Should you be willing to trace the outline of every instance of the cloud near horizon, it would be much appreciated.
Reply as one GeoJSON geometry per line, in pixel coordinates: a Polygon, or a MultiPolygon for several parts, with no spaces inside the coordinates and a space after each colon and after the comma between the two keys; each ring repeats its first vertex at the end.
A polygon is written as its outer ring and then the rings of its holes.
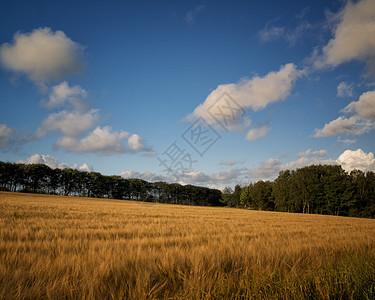
{"type": "Polygon", "coordinates": [[[375,162],[374,155],[372,152],[366,153],[361,149],[354,150],[356,151],[348,150],[344,151],[338,158],[336,162],[341,165],[346,172],[349,172],[356,169],[364,172],[371,171],[375,172],[375,162]]]}
{"type": "Polygon", "coordinates": [[[366,153],[361,149],[344,151],[337,159],[329,159],[325,158],[329,153],[325,150],[312,151],[312,148],[297,154],[296,160],[285,163],[276,158],[271,158],[266,161],[260,163],[256,168],[250,169],[245,167],[237,168],[232,168],[235,164],[235,160],[220,164],[230,166],[230,169],[211,174],[207,174],[203,172],[190,169],[180,171],[175,174],[158,175],[153,172],[141,173],[129,170],[124,171],[120,174],[124,178],[138,178],[154,182],[156,181],[177,182],[181,184],[189,184],[200,185],[222,189],[226,186],[233,186],[236,184],[247,185],[251,182],[262,180],[274,180],[282,170],[294,170],[315,164],[320,164],[341,165],[344,170],[349,173],[353,170],[371,171],[375,172],[375,161],[373,152],[366,153]]]}
{"type": "Polygon", "coordinates": [[[49,155],[44,155],[38,154],[36,153],[24,160],[19,160],[15,162],[17,163],[30,164],[44,164],[48,166],[53,169],[59,168],[60,169],[70,168],[75,169],[82,171],[92,172],[93,171],[93,167],[88,165],[87,163],[84,163],[80,166],[77,164],[70,165],[66,163],[60,163],[57,158],[49,155]]]}
{"type": "Polygon", "coordinates": [[[7,69],[13,72],[25,74],[28,78],[40,87],[45,88],[45,84],[53,80],[59,80],[64,77],[79,73],[83,70],[84,66],[82,62],[82,56],[84,47],[68,38],[63,31],[58,30],[54,32],[51,28],[46,27],[36,29],[28,33],[15,32],[12,43],[5,43],[0,46],[0,63],[7,69]]]}

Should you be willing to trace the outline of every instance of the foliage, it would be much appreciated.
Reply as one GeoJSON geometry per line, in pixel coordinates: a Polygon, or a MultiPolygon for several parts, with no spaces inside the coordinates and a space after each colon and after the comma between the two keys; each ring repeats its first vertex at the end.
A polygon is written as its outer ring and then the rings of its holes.
{"type": "MultiPolygon", "coordinates": [[[[291,171],[289,170],[281,171],[278,176],[273,182],[265,181],[258,181],[242,188],[239,204],[235,204],[233,200],[224,202],[229,206],[239,206],[256,210],[272,210],[286,212],[324,214],[358,217],[375,217],[375,172],[369,172],[365,173],[361,171],[355,170],[348,174],[339,165],[313,165],[291,171]]],[[[233,199],[235,193],[228,187],[223,193],[224,199],[233,199]]]]}
{"type": "Polygon", "coordinates": [[[100,198],[123,199],[152,202],[194,205],[222,206],[222,196],[219,190],[212,189],[190,185],[182,185],[175,183],[170,184],[163,182],[159,182],[151,183],[141,179],[125,179],[118,176],[105,176],[97,172],[87,172],[69,168],[63,169],[53,169],[43,164],[16,164],[0,162],[0,190],[9,191],[18,191],[45,194],[71,196],[82,196],[100,198]]]}

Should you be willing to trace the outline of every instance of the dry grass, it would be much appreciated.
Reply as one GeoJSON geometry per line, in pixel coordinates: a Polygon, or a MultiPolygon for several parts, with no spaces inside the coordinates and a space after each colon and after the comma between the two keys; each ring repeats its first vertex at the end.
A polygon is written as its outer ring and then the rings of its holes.
{"type": "Polygon", "coordinates": [[[286,299],[351,299],[373,299],[375,292],[375,220],[268,212],[259,212],[236,209],[170,205],[140,204],[135,202],[8,193],[0,192],[0,299],[147,299],[162,298],[185,299],[223,298],[286,299]]]}

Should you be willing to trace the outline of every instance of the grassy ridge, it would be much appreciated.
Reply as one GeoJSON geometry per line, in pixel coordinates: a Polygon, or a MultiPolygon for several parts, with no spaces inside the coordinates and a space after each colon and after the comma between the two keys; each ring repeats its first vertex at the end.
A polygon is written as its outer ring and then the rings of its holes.
{"type": "Polygon", "coordinates": [[[373,299],[375,295],[375,220],[243,210],[238,209],[154,204],[109,200],[9,193],[1,192],[0,197],[0,299],[151,299],[155,298],[194,299],[210,298],[305,299],[319,298],[324,299],[373,299]]]}

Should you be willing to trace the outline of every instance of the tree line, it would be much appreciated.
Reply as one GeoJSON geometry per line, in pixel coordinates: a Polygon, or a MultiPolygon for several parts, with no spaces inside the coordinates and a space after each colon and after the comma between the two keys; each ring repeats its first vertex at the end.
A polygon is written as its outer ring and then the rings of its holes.
{"type": "Polygon", "coordinates": [[[0,190],[5,191],[39,193],[55,195],[92,197],[100,198],[123,199],[161,203],[166,203],[192,205],[217,206],[222,206],[222,194],[220,190],[190,185],[182,185],[175,183],[169,184],[165,182],[150,182],[140,179],[125,179],[119,176],[106,176],[96,172],[81,171],[69,168],[63,169],[53,169],[46,165],[42,164],[24,164],[0,162],[0,190]]]}
{"type": "Polygon", "coordinates": [[[242,207],[247,209],[314,214],[325,214],[358,217],[370,217],[375,218],[375,173],[355,170],[348,174],[338,165],[313,165],[295,170],[282,170],[274,181],[258,181],[245,186],[226,187],[223,191],[190,185],[181,185],[177,183],[155,182],[150,182],[140,179],[125,179],[119,176],[106,176],[96,172],[81,171],[69,168],[63,169],[53,169],[43,164],[28,164],[8,163],[0,161],[0,190],[49,194],[54,195],[94,197],[99,198],[122,199],[151,202],[193,205],[242,207]]]}
{"type": "Polygon", "coordinates": [[[259,181],[244,187],[236,185],[234,189],[228,187],[223,190],[223,200],[226,205],[234,207],[243,207],[256,210],[263,210],[300,213],[325,214],[356,217],[375,217],[375,172],[369,172],[365,173],[359,170],[355,170],[348,174],[338,165],[313,165],[291,171],[289,170],[281,171],[278,176],[273,182],[267,181],[259,181]]]}

